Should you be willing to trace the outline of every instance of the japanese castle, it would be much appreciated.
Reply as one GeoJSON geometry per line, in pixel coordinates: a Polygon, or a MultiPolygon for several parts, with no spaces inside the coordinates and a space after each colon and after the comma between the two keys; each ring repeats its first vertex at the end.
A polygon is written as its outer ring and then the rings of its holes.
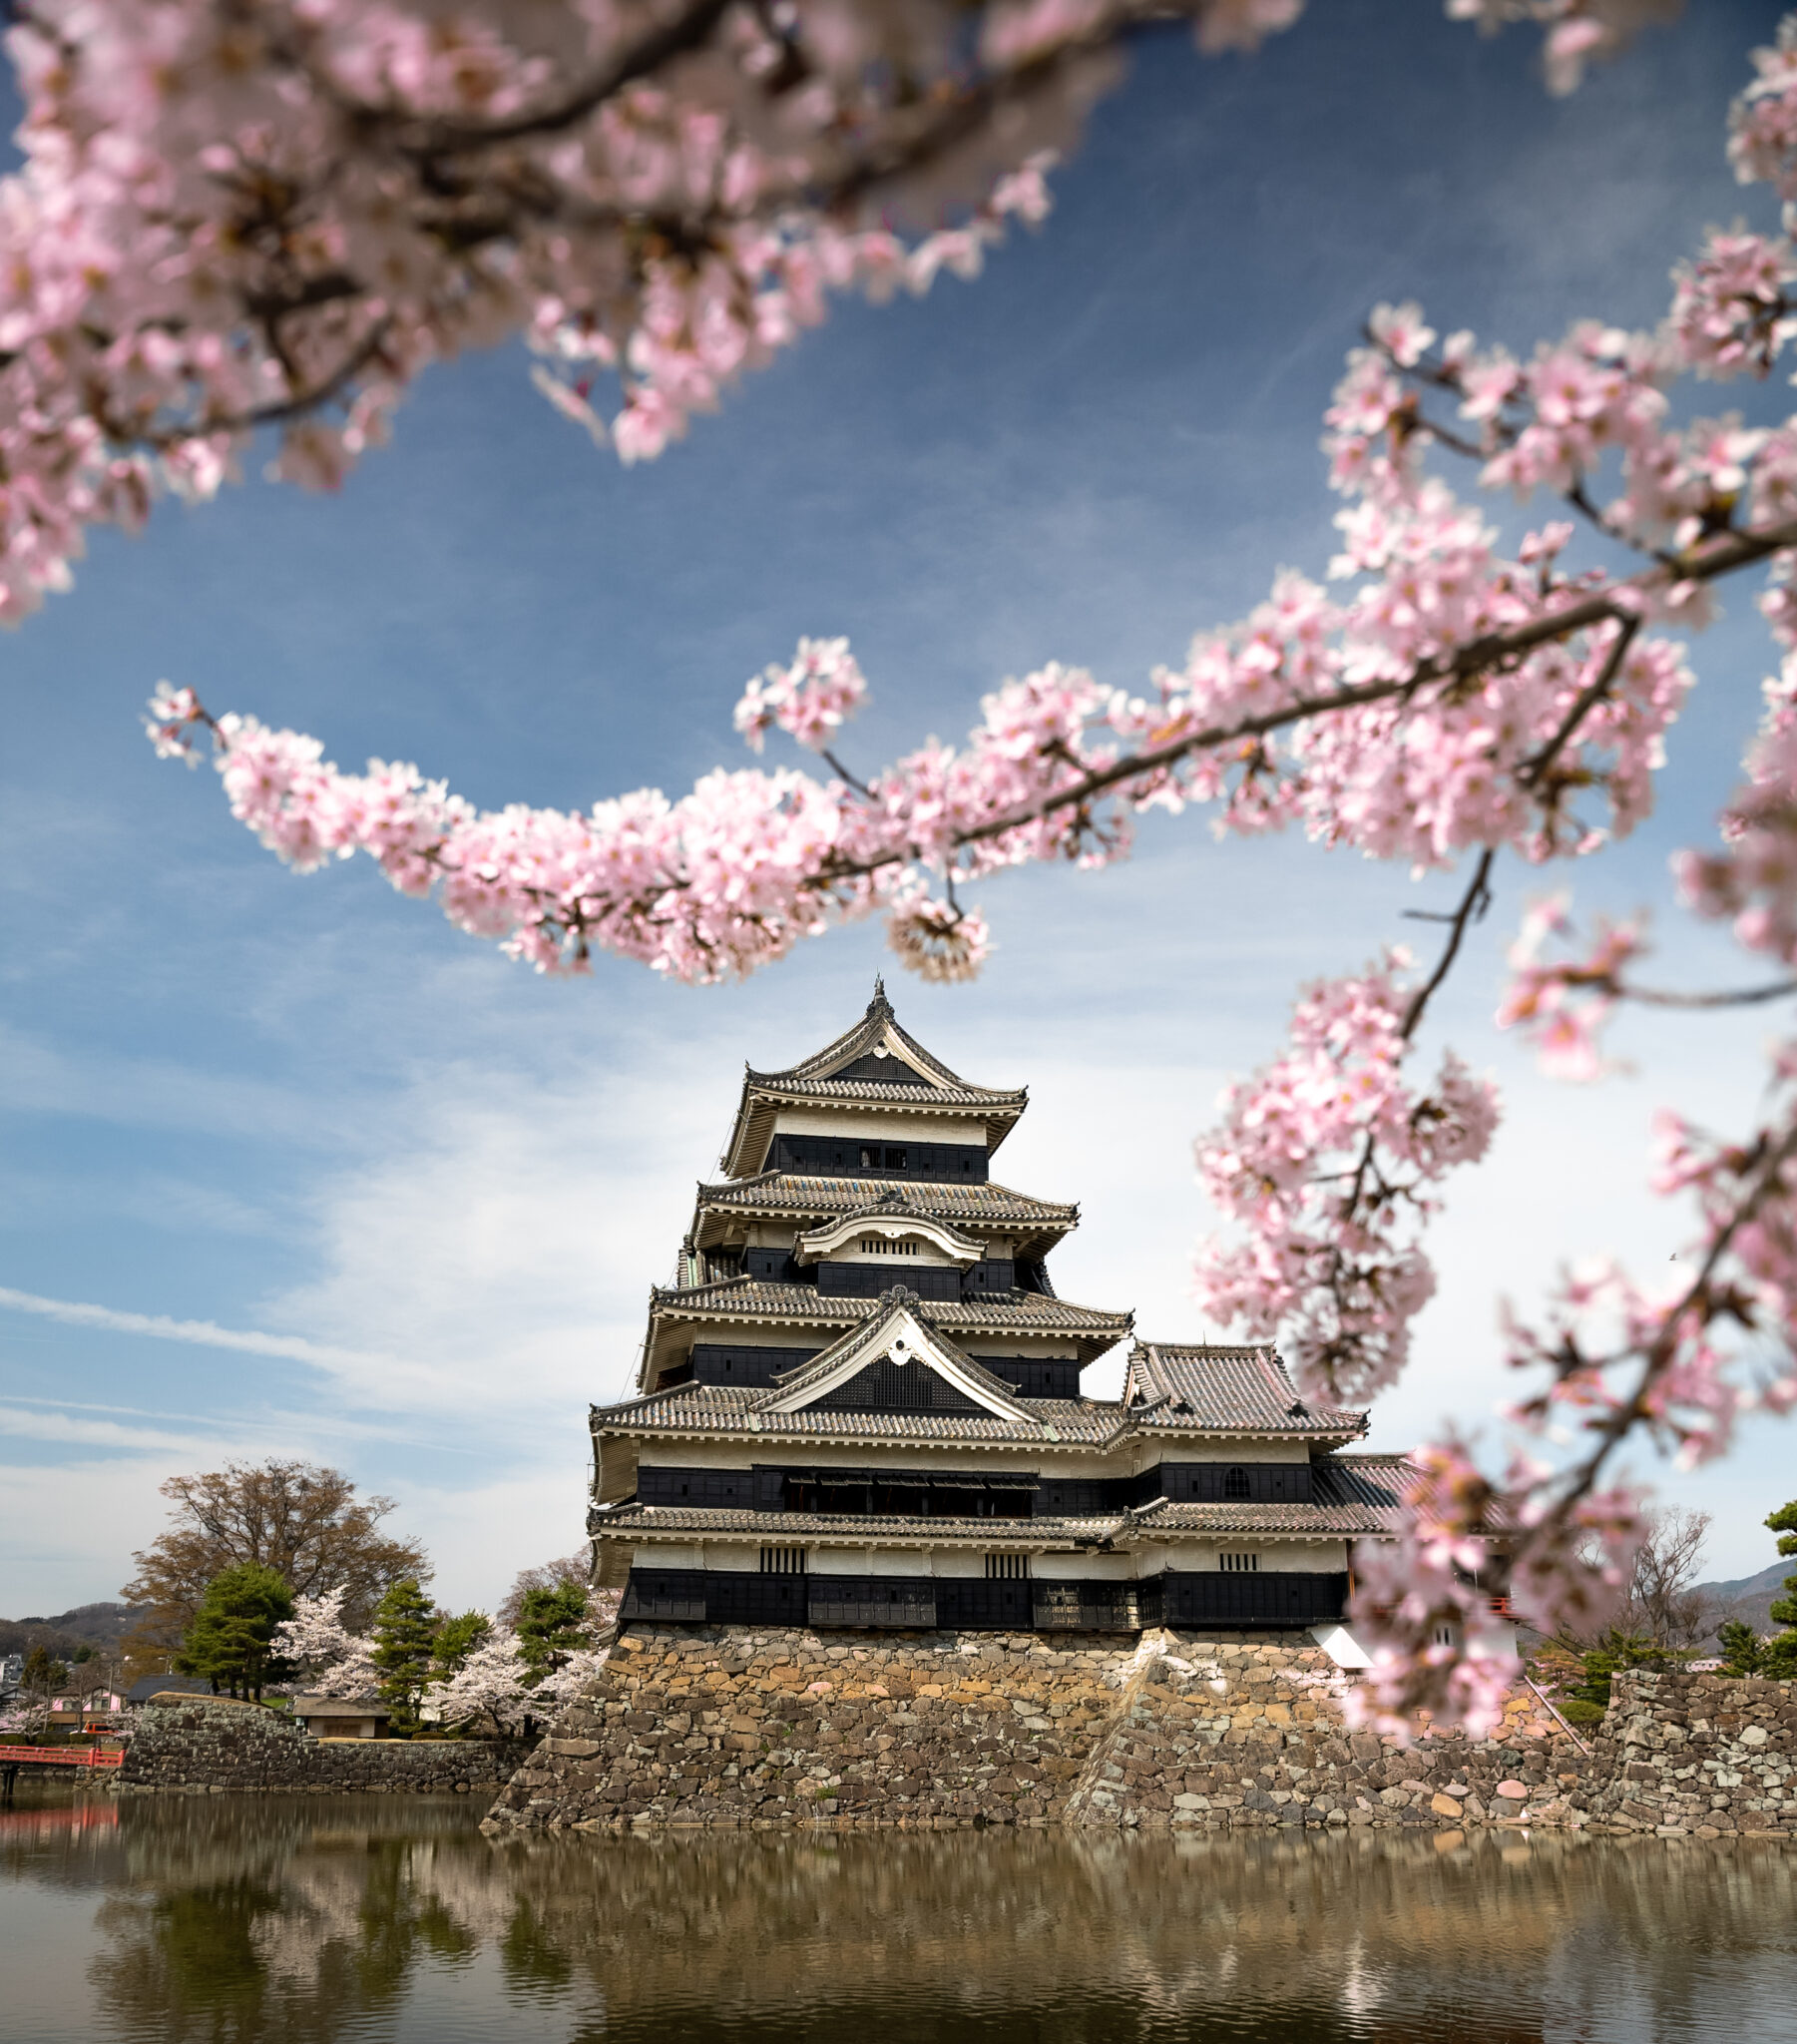
{"type": "Polygon", "coordinates": [[[1036,1199],[995,1180],[993,1159],[1027,1107],[1027,1093],[966,1082],[907,1034],[879,985],[863,1019],[829,1046],[784,1072],[747,1071],[717,1184],[701,1184],[673,1286],[652,1290],[636,1396],[591,1412],[596,1477],[589,1523],[601,1582],[624,1590],[625,1619],[766,1626],[1131,1631],[1147,1626],[1332,1629],[1344,1614],[1351,1542],[1395,1529],[1402,1458],[1342,1452],[1365,1432],[1365,1415],[1301,1401],[1271,1348],[1132,1340],[1120,1400],[1086,1397],[1082,1372],[1132,1334],[1132,1315],[1061,1298],[1049,1274],[1054,1251],[1079,1223],[1078,1207],[1036,1199]]]}

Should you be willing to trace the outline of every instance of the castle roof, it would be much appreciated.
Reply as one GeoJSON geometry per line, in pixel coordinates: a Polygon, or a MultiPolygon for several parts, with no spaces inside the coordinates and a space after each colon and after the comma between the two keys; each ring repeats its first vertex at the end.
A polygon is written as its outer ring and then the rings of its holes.
{"type": "MultiPolygon", "coordinates": [[[[1245,1536],[1332,1539],[1395,1534],[1400,1529],[1404,1500],[1418,1473],[1400,1454],[1320,1457],[1313,1465],[1316,1492],[1311,1502],[1151,1503],[1127,1512],[1012,1519],[780,1513],[780,1534],[829,1535],[858,1546],[873,1538],[939,1545],[964,1540],[989,1549],[1076,1545],[1141,1545],[1172,1538],[1245,1536]]],[[[628,1526],[638,1539],[764,1533],[770,1522],[765,1513],[743,1508],[646,1505],[634,1499],[605,1510],[606,1527],[628,1526]]],[[[903,1483],[903,1472],[882,1469],[865,1473],[887,1484],[903,1483]]],[[[856,1471],[820,1468],[818,1475],[852,1481],[856,1471]]],[[[914,1473],[941,1481],[944,1470],[914,1473]]]]}
{"type": "MultiPolygon", "coordinates": [[[[594,1431],[672,1436],[779,1439],[825,1439],[867,1441],[1006,1443],[1039,1448],[1048,1440],[1084,1445],[1106,1442],[1126,1414],[1116,1402],[1035,1398],[1016,1400],[1025,1417],[943,1411],[869,1412],[812,1407],[771,1413],[761,1405],[767,1392],[753,1388],[689,1383],[591,1410],[594,1431]]],[[[844,1301],[874,1307],[878,1301],[844,1301]]]]}
{"type": "Polygon", "coordinates": [[[774,1388],[758,1393],[762,1413],[784,1415],[808,1408],[814,1398],[846,1382],[865,1364],[892,1355],[909,1367],[927,1368],[996,1417],[1019,1423],[1030,1423],[1028,1411],[1016,1388],[971,1358],[919,1309],[914,1293],[897,1286],[878,1299],[879,1310],[804,1364],[776,1376],[774,1388]]]}
{"type": "MultiPolygon", "coordinates": [[[[821,1292],[813,1286],[747,1276],[733,1276],[690,1286],[654,1288],[651,1293],[649,1337],[645,1345],[642,1382],[652,1381],[659,1359],[659,1330],[673,1321],[741,1322],[764,1330],[785,1324],[828,1337],[883,1313],[881,1299],[821,1292]]],[[[980,1334],[1067,1337],[1083,1363],[1099,1356],[1131,1330],[1133,1315],[1084,1306],[1043,1293],[1015,1290],[994,1295],[930,1301],[927,1318],[934,1327],[958,1339],[980,1334]]]]}
{"type": "Polygon", "coordinates": [[[732,1180],[750,1176],[764,1157],[779,1107],[897,1108],[909,1115],[934,1115],[985,1121],[988,1150],[995,1150],[1028,1105],[1027,1089],[994,1089],[976,1086],[946,1066],[899,1025],[881,981],[876,981],[874,996],[861,1020],[822,1050],[781,1071],[765,1072],[746,1067],[740,1100],[721,1165],[732,1180]]]}
{"type": "Polygon", "coordinates": [[[1312,1406],[1298,1396],[1281,1360],[1270,1345],[1181,1344],[1138,1341],[1130,1352],[1125,1371],[1123,1402],[1131,1407],[1141,1406],[1148,1424],[1175,1424],[1188,1420],[1235,1426],[1250,1423],[1257,1432],[1352,1438],[1364,1431],[1367,1415],[1357,1410],[1312,1406]]]}
{"type": "Polygon", "coordinates": [[[1019,1255],[1027,1261],[1043,1256],[1079,1223],[1078,1205],[1041,1201],[993,1182],[974,1184],[830,1176],[769,1171],[719,1185],[698,1185],[691,1236],[695,1247],[703,1250],[718,1241],[731,1220],[758,1219],[819,1222],[876,1207],[896,1194],[907,1211],[945,1221],[963,1228],[1003,1229],[1017,1238],[1019,1255]]]}

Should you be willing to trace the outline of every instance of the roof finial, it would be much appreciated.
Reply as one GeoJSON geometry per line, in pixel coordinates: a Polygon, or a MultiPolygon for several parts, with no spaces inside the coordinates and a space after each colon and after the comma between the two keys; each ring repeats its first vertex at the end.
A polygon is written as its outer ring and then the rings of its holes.
{"type": "Polygon", "coordinates": [[[883,1012],[889,1016],[892,1012],[891,1006],[887,996],[882,974],[876,974],[874,985],[873,998],[867,1012],[870,1017],[883,1012]]]}

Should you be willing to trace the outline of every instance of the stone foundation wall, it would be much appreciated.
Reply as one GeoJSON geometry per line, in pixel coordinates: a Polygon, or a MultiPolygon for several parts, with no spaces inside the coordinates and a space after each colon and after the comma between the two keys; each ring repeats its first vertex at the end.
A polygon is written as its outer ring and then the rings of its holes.
{"type": "Polygon", "coordinates": [[[1345,1730],[1339,1710],[1347,1678],[1302,1634],[1212,1639],[1167,1630],[1141,1638],[932,1633],[882,1635],[631,1625],[588,1697],[570,1708],[501,1794],[488,1819],[489,1828],[713,1826],[940,1827],[979,1823],[1131,1827],[1311,1826],[1468,1828],[1494,1825],[1797,1836],[1797,1685],[1690,1677],[1620,1676],[1605,1726],[1581,1741],[1520,1688],[1496,1737],[1479,1743],[1423,1731],[1410,1747],[1345,1730]]]}
{"type": "Polygon", "coordinates": [[[1138,1652],[1134,1638],[933,1633],[839,1635],[740,1628],[658,1628],[627,1626],[589,1698],[570,1708],[499,1798],[488,1821],[497,1827],[547,1825],[858,1823],[1044,1822],[1064,1804],[1117,1708],[1138,1652]]]}
{"type": "Polygon", "coordinates": [[[1632,1671],[1616,1676],[1599,1746],[1605,1765],[1605,1778],[1589,1801],[1589,1820],[1613,1828],[1696,1834],[1797,1834],[1797,1682],[1632,1671]]]}
{"type": "Polygon", "coordinates": [[[197,1696],[176,1704],[147,1706],[133,1718],[133,1736],[116,1781],[120,1792],[250,1790],[293,1790],[327,1792],[492,1792],[511,1778],[533,1749],[527,1741],[315,1741],[285,1717],[251,1704],[197,1696]]]}

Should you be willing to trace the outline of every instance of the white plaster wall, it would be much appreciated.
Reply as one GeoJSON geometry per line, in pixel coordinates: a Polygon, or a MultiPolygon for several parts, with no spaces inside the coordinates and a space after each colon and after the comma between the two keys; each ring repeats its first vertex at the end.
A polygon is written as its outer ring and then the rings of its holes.
{"type": "Polygon", "coordinates": [[[1127,1581],[1135,1576],[1134,1557],[1126,1554],[1068,1553],[1043,1553],[1033,1557],[1033,1575],[1042,1580],[1087,1580],[1127,1581]]]}
{"type": "Polygon", "coordinates": [[[772,1133],[819,1136],[840,1140],[863,1138],[870,1141],[913,1141],[986,1148],[987,1128],[984,1120],[945,1115],[906,1114],[846,1105],[837,1111],[780,1108],[776,1113],[772,1133]]]}

